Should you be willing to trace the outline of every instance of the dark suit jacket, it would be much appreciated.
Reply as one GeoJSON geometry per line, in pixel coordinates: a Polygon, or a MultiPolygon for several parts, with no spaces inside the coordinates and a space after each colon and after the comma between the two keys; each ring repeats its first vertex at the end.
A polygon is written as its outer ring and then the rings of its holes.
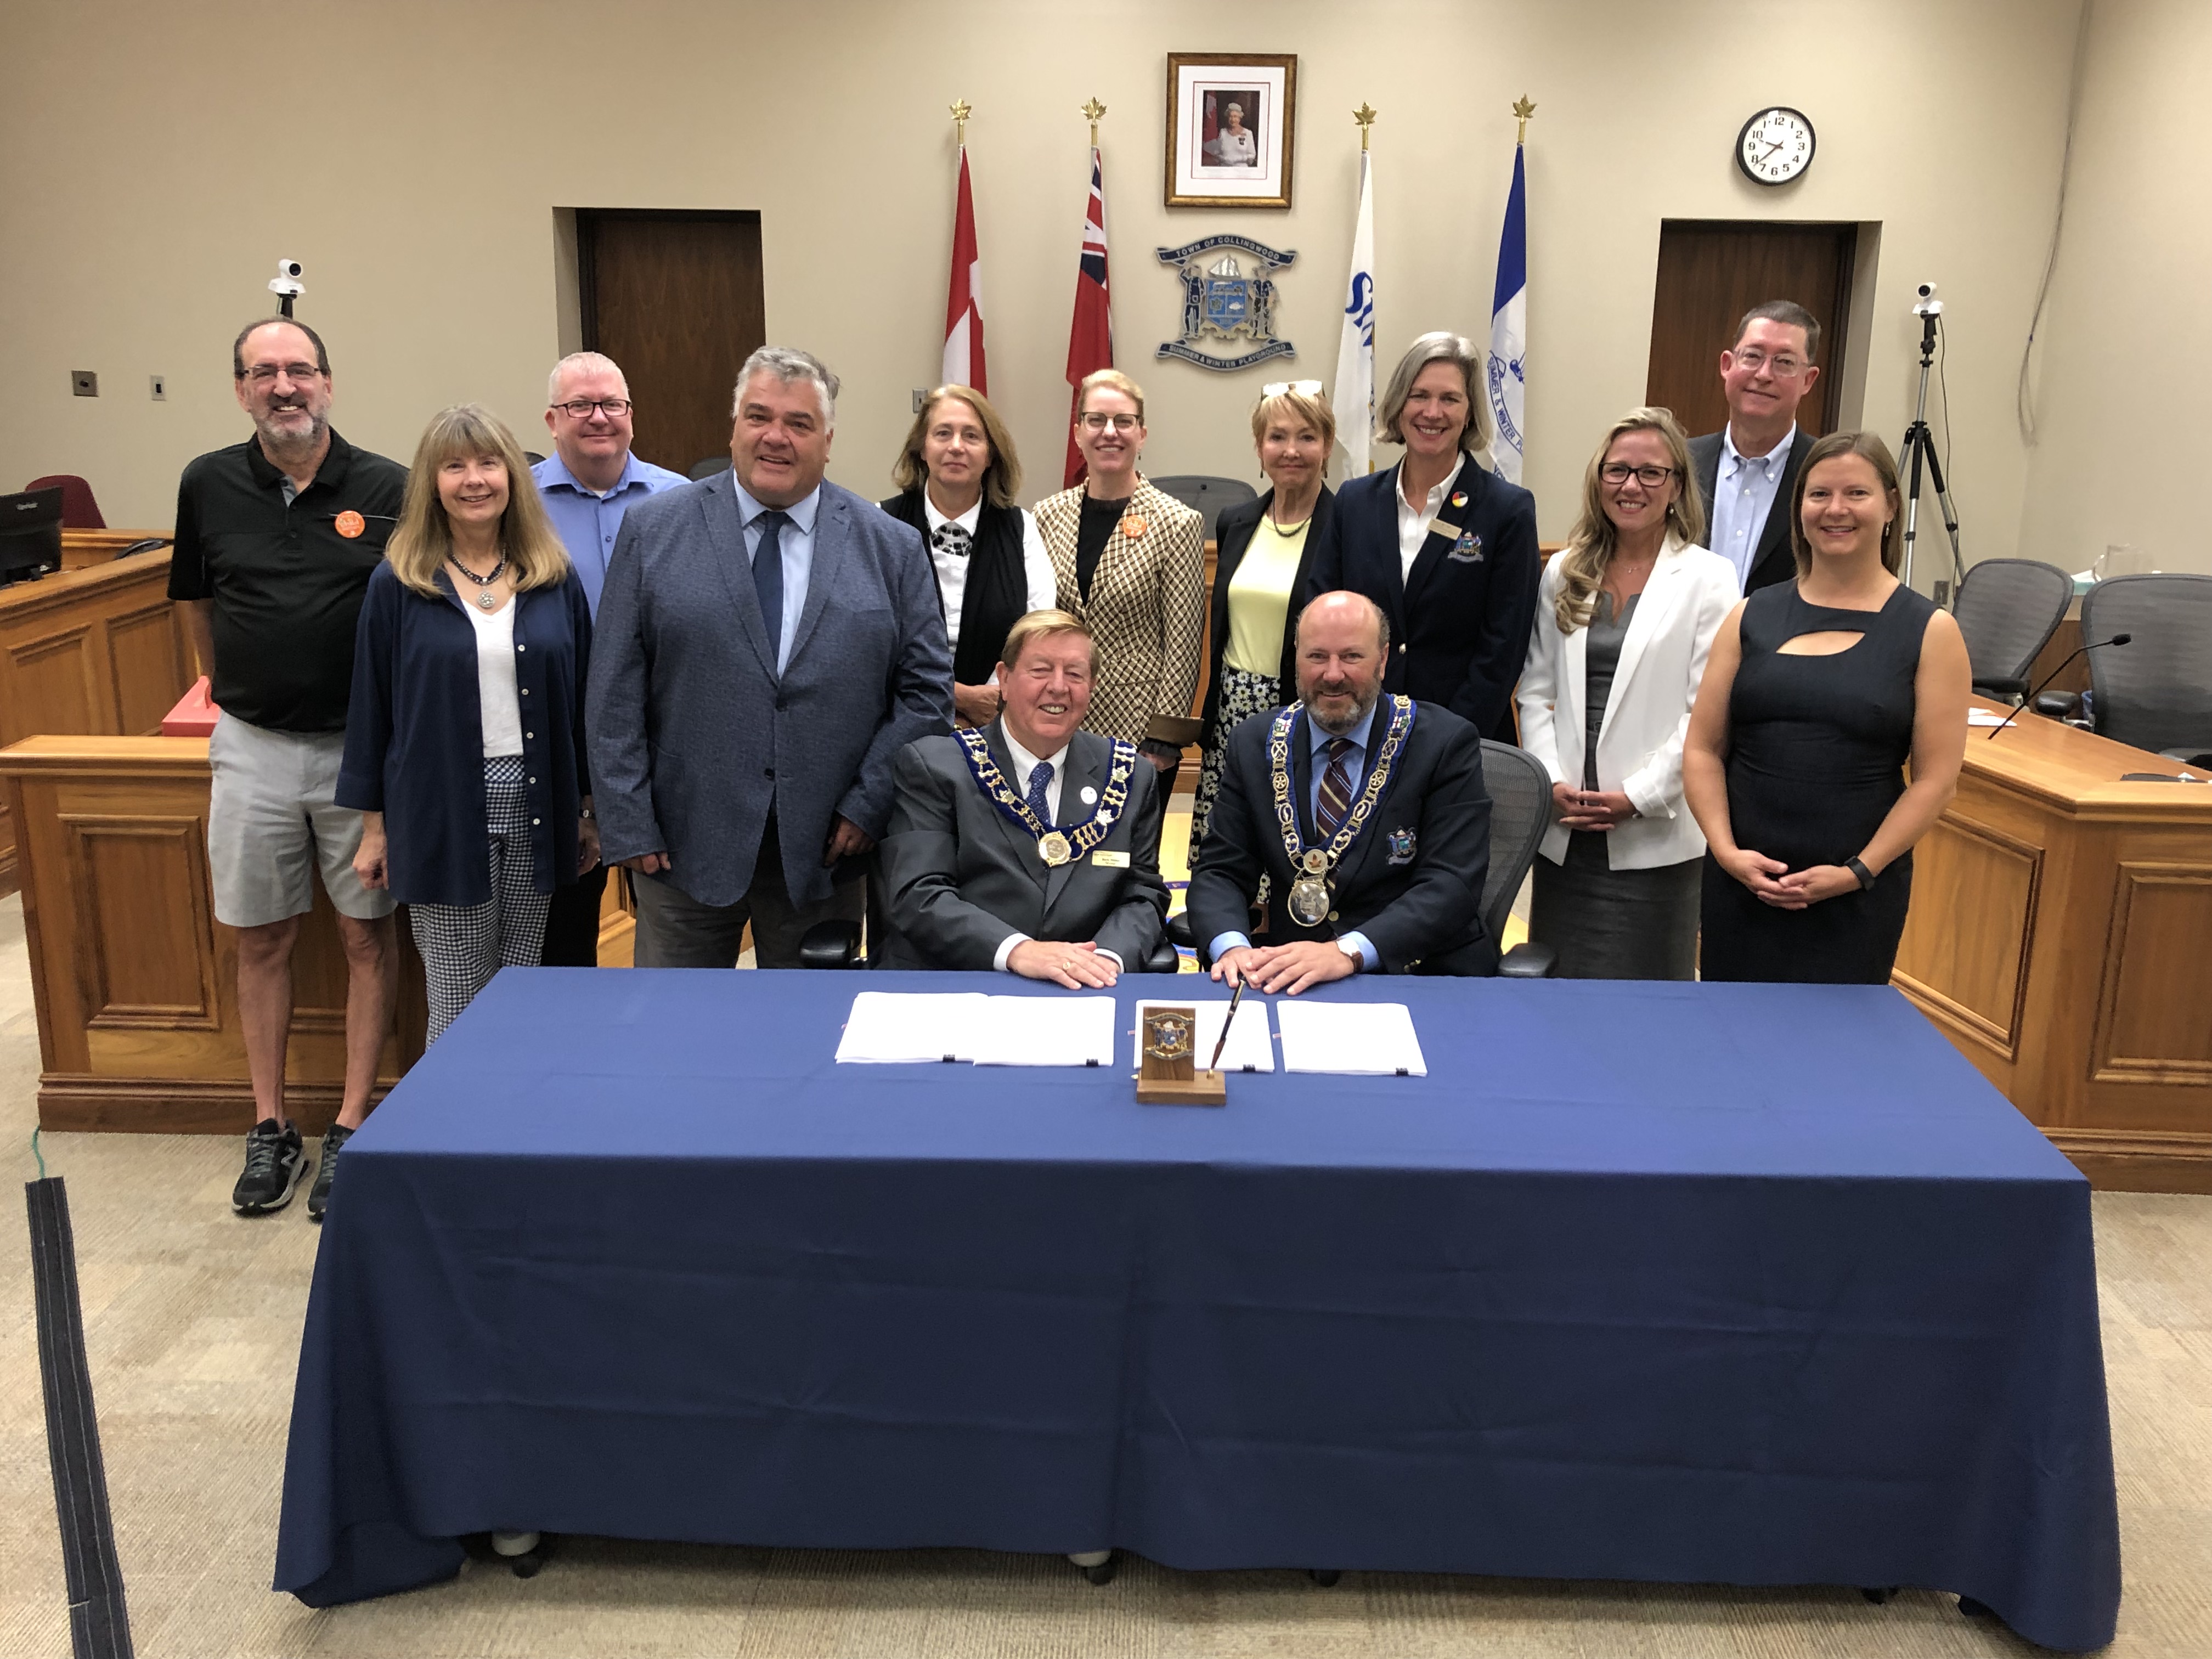
{"type": "Polygon", "coordinates": [[[1533,494],[1486,471],[1469,455],[1451,492],[1468,497],[1461,507],[1447,503],[1437,516],[1476,537],[1479,544],[1467,556],[1455,551],[1455,538],[1431,534],[1406,579],[1399,550],[1396,507],[1400,467],[1348,481],[1338,494],[1332,530],[1313,573],[1315,593],[1344,588],[1371,598],[1389,616],[1393,645],[1384,689],[1441,705],[1472,723],[1480,735],[1514,743],[1512,693],[1528,652],[1540,569],[1533,494]]]}
{"type": "MultiPolygon", "coordinates": [[[[1223,509],[1216,524],[1217,558],[1212,595],[1209,638],[1210,676],[1202,711],[1201,744],[1210,752],[1217,740],[1222,672],[1230,638],[1229,587],[1255,531],[1273,502],[1273,489],[1255,500],[1223,509]]],[[[1309,526],[1286,616],[1278,678],[1281,697],[1286,702],[1296,696],[1296,626],[1304,603],[1322,589],[1311,586],[1314,573],[1322,561],[1335,511],[1335,494],[1325,486],[1319,494],[1309,526]]]]}
{"type": "MultiPolygon", "coordinates": [[[[1789,529],[1791,505],[1804,459],[1816,440],[1801,428],[1797,428],[1778,490],[1743,586],[1746,594],[1765,586],[1795,580],[1797,574],[1789,529]]],[[[1706,515],[1706,544],[1711,545],[1713,505],[1723,434],[1717,432],[1691,440],[1690,448],[1693,479],[1706,515]]]]}
{"type": "Polygon", "coordinates": [[[751,576],[729,471],[637,501],[626,514],[608,567],[593,641],[586,706],[592,772],[606,861],[665,849],[673,859],[668,880],[700,903],[727,906],[746,896],[770,811],[776,816],[787,894],[799,905],[828,899],[832,882],[822,859],[836,816],[880,839],[891,817],[893,757],[910,741],[951,728],[951,665],[933,568],[918,533],[840,486],[822,484],[807,587],[789,662],[780,677],[751,576]]]}
{"type": "MultiPolygon", "coordinates": [[[[1140,757],[1133,772],[1126,806],[1099,850],[1126,857],[1126,867],[1102,867],[1092,854],[1054,869],[1044,865],[1030,835],[1006,817],[976,783],[958,741],[947,736],[926,738],[906,747],[896,759],[896,799],[880,855],[889,908],[888,935],[880,965],[892,969],[988,971],[998,948],[1012,932],[1044,940],[1091,941],[1117,953],[1127,972],[1140,972],[1162,936],[1169,896],[1156,866],[1162,799],[1158,769],[1140,757]]],[[[1059,811],[1061,823],[1081,823],[1091,812],[1079,796],[1085,786],[1103,792],[1110,763],[1110,740],[1080,730],[1071,739],[1059,811]]],[[[984,729],[993,757],[1017,793],[1022,792],[998,720],[984,729]]]]}
{"type": "MultiPolygon", "coordinates": [[[[1433,704],[1422,702],[1376,808],[1338,866],[1334,889],[1337,907],[1327,921],[1310,929],[1297,926],[1285,908],[1294,877],[1274,814],[1267,747],[1273,714],[1255,714],[1230,735],[1221,785],[1187,899],[1192,933],[1201,952],[1224,931],[1249,931],[1250,905],[1261,874],[1270,877],[1267,942],[1336,938],[1358,930],[1376,947],[1383,971],[1480,975],[1495,973],[1498,947],[1485,933],[1478,910],[1488,866],[1491,805],[1483,781],[1479,735],[1467,721],[1433,704]],[[1391,835],[1410,830],[1415,837],[1409,858],[1394,853],[1391,835]]],[[[1310,739],[1302,710],[1290,734],[1291,787],[1303,844],[1312,845],[1310,739]]],[[[1370,740],[1379,747],[1387,714],[1378,708],[1370,740]]]]}

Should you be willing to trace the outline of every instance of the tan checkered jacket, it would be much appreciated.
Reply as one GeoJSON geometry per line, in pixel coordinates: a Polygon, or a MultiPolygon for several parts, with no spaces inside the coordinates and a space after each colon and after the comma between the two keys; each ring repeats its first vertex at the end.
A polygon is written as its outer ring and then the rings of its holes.
{"type": "Polygon", "coordinates": [[[1082,487],[1065,490],[1037,502],[1033,515],[1055,568],[1059,605],[1086,622],[1098,647],[1101,665],[1085,727],[1102,735],[1139,742],[1154,714],[1189,717],[1200,668],[1206,611],[1203,586],[1203,516],[1141,479],[1121,521],[1101,556],[1087,604],[1080,597],[1076,571],[1082,487]],[[1130,532],[1140,521],[1142,534],[1130,532]]]}

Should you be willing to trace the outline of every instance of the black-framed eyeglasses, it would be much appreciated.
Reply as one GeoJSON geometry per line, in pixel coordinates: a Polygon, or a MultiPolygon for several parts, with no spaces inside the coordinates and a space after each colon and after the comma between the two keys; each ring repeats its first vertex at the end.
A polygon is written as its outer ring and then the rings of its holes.
{"type": "Polygon", "coordinates": [[[635,406],[630,399],[618,398],[591,400],[575,399],[554,404],[575,420],[589,419],[595,410],[603,410],[610,418],[619,418],[631,412],[635,406]]]}
{"type": "Polygon", "coordinates": [[[1653,465],[1633,467],[1623,463],[1607,463],[1600,468],[1600,476],[1606,483],[1618,486],[1624,483],[1632,476],[1646,488],[1658,488],[1677,475],[1677,469],[1653,465]]]}

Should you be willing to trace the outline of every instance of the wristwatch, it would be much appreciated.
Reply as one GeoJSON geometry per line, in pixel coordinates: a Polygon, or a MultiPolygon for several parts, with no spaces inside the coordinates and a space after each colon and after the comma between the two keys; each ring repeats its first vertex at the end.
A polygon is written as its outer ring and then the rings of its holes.
{"type": "Polygon", "coordinates": [[[594,810],[587,805],[580,807],[579,815],[581,819],[588,821],[594,819],[596,815],[594,810]]]}
{"type": "Polygon", "coordinates": [[[1844,867],[1850,870],[1856,878],[1863,890],[1872,890],[1877,878],[1858,857],[1854,856],[1844,861],[1844,867]]]}
{"type": "Polygon", "coordinates": [[[1355,973],[1364,969],[1364,959],[1358,946],[1342,937],[1334,941],[1340,951],[1350,958],[1355,973]]]}

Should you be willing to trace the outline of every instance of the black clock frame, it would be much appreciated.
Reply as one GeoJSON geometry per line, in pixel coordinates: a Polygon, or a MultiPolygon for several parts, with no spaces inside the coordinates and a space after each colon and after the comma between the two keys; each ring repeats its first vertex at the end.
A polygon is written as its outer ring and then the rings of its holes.
{"type": "Polygon", "coordinates": [[[1735,160],[1739,171],[1753,183],[1769,188],[1778,188],[1798,181],[1806,176],[1817,156],[1818,139],[1816,126],[1802,111],[1789,106],[1769,106],[1756,111],[1740,129],[1735,143],[1735,160]],[[1792,116],[1803,124],[1810,143],[1804,165],[1791,178],[1779,180],[1763,178],[1752,172],[1744,158],[1744,140],[1753,128],[1768,117],[1777,113],[1792,116]]]}

